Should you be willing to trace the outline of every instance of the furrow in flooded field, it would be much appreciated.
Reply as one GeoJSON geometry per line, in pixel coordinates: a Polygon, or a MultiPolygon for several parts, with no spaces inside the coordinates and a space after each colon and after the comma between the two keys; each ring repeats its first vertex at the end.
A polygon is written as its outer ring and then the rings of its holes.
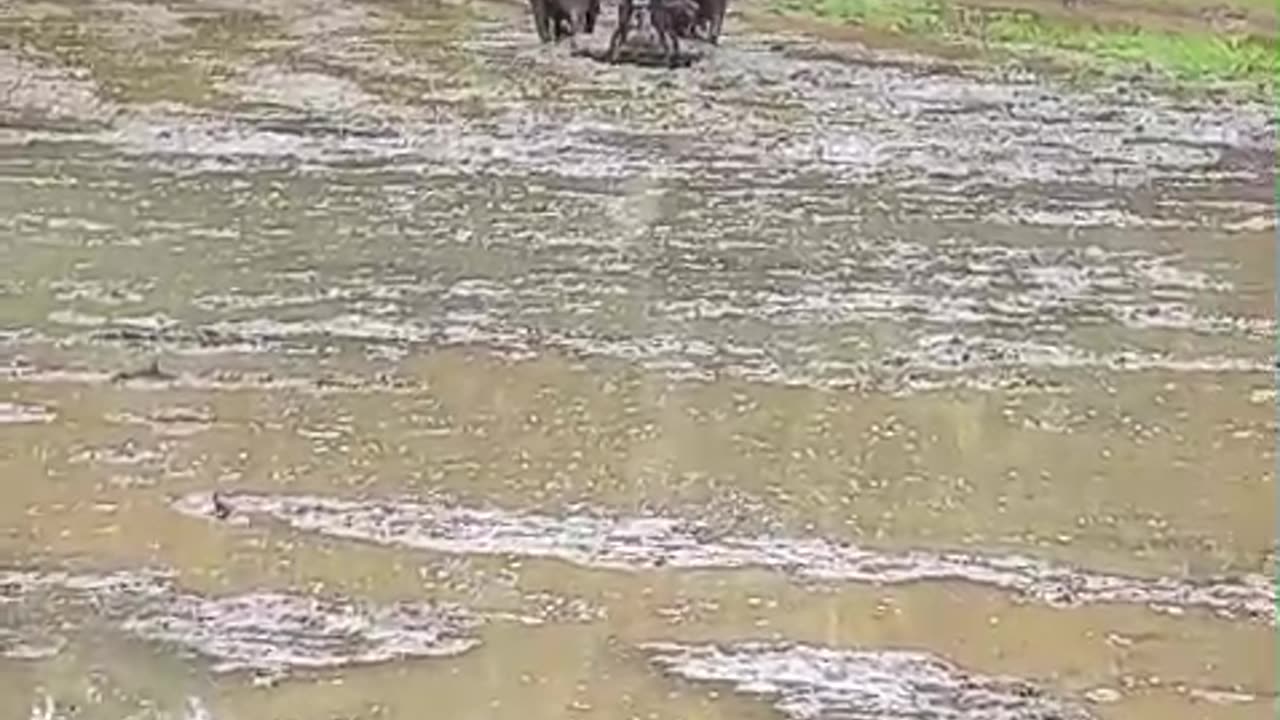
{"type": "Polygon", "coordinates": [[[68,633],[76,633],[74,619],[84,612],[110,622],[127,635],[207,659],[215,672],[247,671],[267,679],[277,679],[292,671],[370,664],[396,659],[451,656],[467,652],[480,643],[474,633],[484,617],[448,604],[409,602],[381,606],[341,597],[319,597],[288,593],[250,593],[221,597],[204,597],[179,591],[164,574],[120,572],[104,575],[14,570],[0,572],[0,607],[7,605],[23,608],[24,626],[0,629],[0,648],[9,659],[35,660],[55,655],[66,645],[68,633]]]}
{"type": "MultiPolygon", "coordinates": [[[[315,377],[289,376],[275,373],[228,370],[218,370],[202,373],[173,373],[148,367],[116,372],[105,372],[97,369],[41,367],[25,364],[0,365],[0,380],[37,383],[114,384],[131,389],[161,391],[179,389],[211,391],[232,391],[248,389],[301,392],[318,395],[377,393],[409,393],[422,389],[410,380],[382,375],[372,377],[326,374],[315,377]]],[[[13,414],[0,417],[0,424],[22,422],[48,422],[57,417],[49,409],[40,414],[33,406],[8,408],[13,414]]]]}
{"type": "MultiPolygon", "coordinates": [[[[1259,575],[1203,578],[1140,578],[1094,572],[1024,556],[945,551],[880,551],[813,538],[719,536],[703,523],[659,516],[613,517],[602,514],[574,514],[560,517],[495,509],[474,509],[406,500],[366,501],[310,496],[236,494],[222,497],[227,509],[244,519],[270,518],[304,531],[380,544],[459,554],[494,554],[557,559],[589,568],[632,570],[659,567],[693,569],[768,568],[813,581],[895,584],[928,581],[959,581],[999,588],[1029,600],[1062,607],[1091,603],[1141,604],[1162,612],[1207,611],[1223,617],[1274,624],[1276,598],[1270,579],[1259,575]]],[[[194,516],[211,517],[214,511],[208,493],[193,493],[175,500],[174,509],[194,516]]]]}
{"type": "MultiPolygon", "coordinates": [[[[1065,344],[946,333],[923,336],[908,344],[889,348],[879,357],[832,355],[825,346],[809,343],[780,351],[767,345],[727,340],[720,344],[672,333],[635,337],[584,336],[514,327],[493,329],[467,323],[443,326],[426,333],[419,342],[391,339],[416,334],[422,326],[396,329],[381,321],[364,328],[348,319],[339,325],[324,322],[291,324],[255,320],[256,335],[237,336],[227,326],[216,336],[175,332],[150,335],[163,343],[168,354],[198,358],[219,355],[273,357],[330,353],[345,342],[360,349],[368,359],[395,359],[417,348],[442,349],[456,347],[480,349],[511,360],[527,359],[551,350],[581,360],[625,361],[678,381],[712,381],[725,377],[792,387],[842,389],[907,394],[950,388],[989,389],[1051,387],[1056,382],[1050,373],[1064,370],[1104,370],[1116,373],[1258,374],[1272,371],[1272,359],[1233,355],[1197,355],[1129,350],[1098,352],[1065,344]]],[[[410,380],[387,374],[370,377],[328,374],[312,377],[262,371],[218,369],[150,375],[145,367],[106,372],[98,369],[12,364],[0,366],[0,380],[42,383],[118,384],[132,389],[233,391],[242,389],[293,390],[322,395],[372,392],[402,394],[421,390],[410,380]]],[[[60,347],[85,350],[124,336],[123,345],[147,344],[132,334],[102,333],[92,339],[71,337],[60,347]]],[[[47,422],[52,416],[15,411],[0,422],[47,422]]]]}
{"type": "MultiPolygon", "coordinates": [[[[215,720],[215,716],[210,710],[203,699],[195,695],[186,697],[180,710],[168,712],[164,709],[155,707],[154,701],[147,703],[146,715],[140,715],[135,713],[123,714],[116,716],[119,720],[136,720],[142,716],[150,720],[215,720]]],[[[72,720],[83,717],[82,702],[66,701],[60,702],[46,692],[38,692],[30,707],[29,720],[72,720]]],[[[110,716],[104,714],[92,716],[96,718],[106,718],[110,716]]]]}
{"type": "Polygon", "coordinates": [[[0,627],[0,658],[15,660],[36,660],[45,659],[57,655],[67,645],[64,638],[25,628],[12,629],[0,627]]]}
{"type": "Polygon", "coordinates": [[[933,654],[901,650],[846,650],[794,644],[743,642],[725,646],[673,643],[648,643],[641,646],[654,664],[669,674],[687,681],[730,685],[740,693],[768,698],[780,713],[793,720],[936,720],[940,718],[963,718],[967,720],[1086,720],[1094,716],[1083,707],[1055,696],[1025,680],[1008,677],[993,677],[967,671],[933,654]]]}
{"type": "MultiPolygon", "coordinates": [[[[816,52],[810,39],[746,37],[707,53],[707,60],[660,83],[641,82],[636,70],[543,51],[512,25],[525,17],[479,28],[406,16],[392,7],[341,7],[319,2],[313,12],[269,11],[301,69],[264,61],[252,51],[196,73],[225,97],[215,112],[194,112],[183,102],[125,103],[103,100],[102,79],[88,67],[65,67],[23,51],[0,54],[0,79],[29,76],[36,82],[14,84],[12,104],[35,119],[0,136],[11,145],[71,143],[94,146],[138,166],[241,173],[277,169],[322,171],[351,164],[400,169],[418,176],[466,177],[480,172],[523,179],[535,175],[606,182],[650,173],[677,184],[747,185],[764,190],[790,184],[896,189],[945,201],[915,203],[919,212],[1008,224],[1194,227],[1213,217],[1271,227],[1271,165],[1255,161],[1272,146],[1267,103],[1167,98],[1133,81],[1070,91],[1043,79],[972,67],[947,67],[921,60],[884,64],[874,53],[816,52]],[[394,40],[398,26],[415,27],[434,42],[411,55],[394,40]],[[1159,203],[1135,202],[1132,195],[1159,186],[1159,203]],[[69,120],[89,127],[70,134],[57,124],[69,120]],[[465,71],[446,72],[463,55],[465,71]],[[390,91],[409,82],[420,92],[390,91]]],[[[250,9],[213,4],[164,13],[67,14],[70,27],[129,30],[138,17],[157,26],[156,37],[180,46],[189,39],[182,22],[250,9]]]]}
{"type": "MultiPolygon", "coordinates": [[[[455,345],[482,345],[519,358],[545,350],[631,362],[685,377],[733,376],[787,384],[891,390],[1012,381],[1003,375],[1078,368],[1116,371],[1269,372],[1273,359],[1265,288],[1243,258],[1266,255],[1241,239],[1241,258],[1193,246],[1172,253],[1193,235],[1152,236],[1151,248],[1038,231],[1030,244],[967,225],[941,230],[886,229],[862,207],[869,201],[895,208],[896,195],[851,195],[844,186],[746,187],[706,183],[690,188],[653,174],[593,189],[553,177],[520,184],[490,175],[424,183],[406,172],[335,170],[316,180],[282,178],[221,182],[156,174],[144,183],[125,182],[121,192],[141,209],[129,216],[88,222],[38,191],[12,219],[11,243],[0,242],[0,261],[48,244],[80,249],[134,243],[167,269],[147,280],[112,261],[80,265],[48,280],[50,294],[40,305],[9,304],[0,316],[0,341],[18,351],[46,340],[92,352],[102,343],[169,349],[186,354],[325,354],[353,346],[382,357],[455,345]],[[178,272],[193,251],[210,271],[175,285],[167,271],[178,272]],[[330,227],[322,243],[290,225],[330,227]],[[369,257],[346,258],[344,247],[382,247],[369,257]],[[151,196],[154,182],[174,187],[175,198],[151,196]],[[483,206],[485,220],[470,221],[458,211],[483,206]],[[264,232],[242,238],[237,228],[246,221],[264,232]],[[240,205],[246,218],[208,209],[240,205]]],[[[14,278],[14,293],[35,298],[43,280],[14,278]]],[[[67,172],[62,159],[47,171],[67,172]]]]}
{"type": "MultiPolygon", "coordinates": [[[[433,278],[335,277],[327,291],[316,290],[317,277],[280,281],[292,290],[199,292],[175,313],[219,318],[197,324],[167,315],[89,312],[78,295],[48,314],[47,335],[19,328],[8,332],[7,345],[18,349],[57,339],[64,348],[90,348],[103,344],[164,347],[180,354],[315,355],[355,346],[371,357],[399,356],[416,348],[479,346],[516,358],[551,350],[579,357],[627,361],[684,378],[713,378],[720,374],[780,384],[897,390],[956,385],[993,386],[1064,369],[1105,369],[1113,372],[1262,373],[1272,369],[1268,318],[1230,310],[1238,289],[1223,275],[1158,254],[1055,247],[1024,249],[953,241],[934,246],[891,240],[849,240],[819,235],[807,240],[805,251],[817,265],[802,275],[772,248],[746,252],[723,241],[695,247],[688,241],[664,259],[666,278],[659,288],[629,272],[645,260],[637,249],[600,254],[548,238],[529,237],[519,252],[539,255],[539,265],[517,277],[438,272],[433,278]],[[1127,343],[1099,342],[1098,333],[1124,332],[1127,343]]],[[[506,246],[489,248],[498,257],[517,251],[506,246]]]]}
{"type": "MultiPolygon", "coordinates": [[[[6,490],[0,546],[11,558],[73,557],[85,566],[167,561],[174,574],[0,571],[0,717],[176,720],[180,718],[485,716],[497,720],[755,716],[754,694],[794,720],[1055,720],[1261,717],[1275,690],[1268,641],[1277,617],[1272,577],[1272,523],[1266,382],[1274,371],[1275,114],[1268,99],[1224,92],[1167,94],[1154,79],[1064,78],[756,31],[734,4],[725,41],[679,72],[597,62],[537,41],[525,4],[340,0],[0,1],[0,131],[0,383],[0,454],[6,490]],[[390,495],[429,486],[463,493],[477,504],[390,495]],[[180,496],[169,516],[162,496],[216,485],[260,492],[180,496]],[[339,488],[389,496],[385,501],[336,499],[339,488]],[[268,690],[241,680],[302,677],[268,690]],[[716,682],[715,701],[687,686],[716,682]]],[[[607,43],[613,19],[605,12],[587,50],[607,43]]]]}
{"type": "Polygon", "coordinates": [[[470,634],[477,622],[457,609],[405,603],[384,607],[369,607],[347,600],[328,600],[281,593],[264,593],[211,598],[180,594],[166,599],[163,605],[134,612],[121,626],[125,631],[143,639],[189,650],[213,661],[213,672],[248,671],[272,675],[290,669],[319,669],[383,662],[394,659],[457,655],[473,648],[480,642],[470,634]]]}
{"type": "Polygon", "coordinates": [[[79,624],[92,616],[133,637],[206,659],[215,673],[246,671],[266,680],[279,679],[295,671],[329,669],[401,659],[458,656],[481,644],[477,633],[486,622],[514,622],[528,627],[550,623],[586,623],[602,619],[605,610],[584,599],[544,592],[522,593],[512,608],[466,608],[447,602],[401,602],[382,605],[333,594],[319,595],[290,592],[247,592],[223,596],[202,596],[178,589],[171,573],[156,571],[122,571],[98,574],[28,569],[0,569],[0,623],[0,659],[39,660],[57,655],[79,631],[79,624]],[[11,617],[22,623],[11,627],[11,617]]]}
{"type": "MultiPolygon", "coordinates": [[[[1230,165],[1224,149],[1245,146],[1263,148],[1270,142],[1266,107],[1168,100],[1141,87],[1120,83],[1091,91],[1066,92],[1028,74],[1017,77],[976,67],[952,68],[941,74],[935,61],[907,61],[894,66],[848,56],[848,49],[832,48],[830,60],[817,57],[813,38],[745,38],[717,50],[654,94],[673,101],[656,108],[636,107],[622,128],[633,132],[655,126],[676,135],[684,148],[715,147],[717,156],[752,157],[756,166],[824,167],[839,177],[879,183],[927,184],[954,188],[958,197],[964,187],[1010,187],[1042,182],[1056,185],[1137,188],[1160,177],[1174,185],[1175,178],[1206,184],[1206,173],[1240,173],[1264,184],[1266,167],[1230,165]],[[713,90],[715,104],[691,102],[713,90]]],[[[557,102],[578,117],[596,115],[620,122],[576,97],[574,90],[617,84],[622,98],[631,99],[640,93],[624,85],[633,73],[629,68],[592,68],[593,86],[569,86],[557,102]]],[[[524,40],[514,33],[475,49],[480,61],[496,68],[514,63],[524,40]]],[[[550,58],[543,62],[570,74],[572,63],[550,58]]]]}
{"type": "Polygon", "coordinates": [[[11,424],[38,424],[52,422],[56,417],[56,413],[51,409],[41,406],[22,403],[0,402],[0,425],[11,424]]]}
{"type": "MultiPolygon", "coordinates": [[[[384,115],[378,120],[325,119],[276,112],[269,115],[231,119],[199,119],[157,113],[126,116],[105,132],[8,131],[13,145],[89,144],[146,169],[188,175],[273,173],[287,170],[318,177],[346,168],[372,167],[427,179],[453,180],[481,174],[514,180],[542,174],[558,179],[613,183],[653,172],[670,184],[730,185],[746,182],[762,191],[801,184],[845,188],[848,193],[893,189],[905,194],[897,210],[944,221],[975,221],[1008,226],[1145,228],[1150,229],[1197,228],[1214,219],[1224,230],[1274,227],[1270,207],[1260,200],[1235,200],[1227,204],[1207,195],[1204,167],[1188,167],[1185,172],[1205,187],[1171,182],[1171,196],[1156,206],[1134,202],[1130,196],[1105,194],[1115,183],[1103,177],[1075,181],[1080,198],[1049,194],[1051,180],[1082,177],[1076,168],[1043,171],[1062,175],[992,178],[979,173],[979,158],[962,182],[941,177],[929,168],[944,158],[924,158],[922,167],[902,167],[929,149],[924,145],[885,151],[868,149],[860,160],[836,160],[820,139],[802,147],[785,148],[774,142],[750,156],[693,135],[664,154],[659,131],[647,130],[645,143],[618,144],[587,121],[535,123],[524,117],[488,122],[432,119],[388,126],[384,115]]],[[[898,141],[857,138],[844,140],[888,147],[898,141]]],[[[1204,164],[1211,166],[1218,149],[1209,145],[1204,164]]],[[[1125,167],[1139,167],[1121,157],[1115,162],[1125,167]]],[[[1127,181],[1139,185],[1165,178],[1127,181]]],[[[1266,179],[1252,176],[1247,181],[1256,185],[1266,179]]]]}
{"type": "Polygon", "coordinates": [[[5,142],[7,134],[16,132],[12,128],[27,128],[27,132],[37,131],[41,128],[80,129],[101,124],[105,116],[115,108],[101,97],[95,84],[88,79],[88,73],[64,67],[48,57],[34,57],[5,49],[0,51],[0,143],[5,142]]]}

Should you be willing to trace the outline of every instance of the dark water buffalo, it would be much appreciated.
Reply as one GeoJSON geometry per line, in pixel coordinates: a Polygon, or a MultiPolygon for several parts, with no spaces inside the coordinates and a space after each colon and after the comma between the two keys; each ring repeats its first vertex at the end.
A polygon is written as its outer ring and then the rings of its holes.
{"type": "Polygon", "coordinates": [[[706,35],[702,38],[713,44],[718,44],[718,39],[720,35],[727,6],[727,0],[697,0],[698,12],[694,24],[694,28],[702,27],[706,29],[706,35]]]}
{"type": "Polygon", "coordinates": [[[592,34],[600,9],[600,0],[530,0],[536,29],[540,39],[543,43],[557,42],[562,38],[568,36],[572,40],[577,34],[592,34]]]}
{"type": "Polygon", "coordinates": [[[679,51],[679,37],[692,37],[698,21],[699,6],[697,0],[650,0],[649,13],[649,21],[663,49],[667,63],[670,67],[675,67],[678,61],[679,51]]]}
{"type": "Polygon", "coordinates": [[[694,0],[697,8],[695,17],[687,32],[680,37],[692,37],[702,39],[716,45],[721,32],[723,20],[727,7],[727,0],[694,0]],[[705,34],[698,34],[698,29],[702,29],[705,34]]]}
{"type": "Polygon", "coordinates": [[[677,38],[699,38],[717,45],[728,0],[619,0],[617,25],[609,46],[608,57],[611,61],[616,61],[620,47],[625,42],[637,10],[647,9],[649,21],[662,46],[669,64],[674,64],[679,51],[677,38]],[[705,34],[698,33],[700,28],[704,30],[705,34]]]}

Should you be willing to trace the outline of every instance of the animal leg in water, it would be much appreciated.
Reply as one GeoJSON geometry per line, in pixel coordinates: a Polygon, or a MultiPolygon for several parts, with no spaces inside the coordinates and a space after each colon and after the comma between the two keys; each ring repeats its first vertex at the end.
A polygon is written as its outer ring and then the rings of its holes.
{"type": "Polygon", "coordinates": [[[677,33],[671,31],[668,35],[670,46],[667,56],[667,61],[668,67],[673,68],[677,67],[679,59],[679,47],[677,33]]]}
{"type": "Polygon", "coordinates": [[[571,23],[569,18],[561,9],[558,5],[552,5],[548,16],[549,32],[552,36],[554,41],[558,43],[562,39],[571,35],[571,23]]]}
{"type": "Polygon", "coordinates": [[[699,8],[697,25],[705,25],[707,32],[706,38],[712,45],[718,45],[718,39],[721,33],[723,21],[727,6],[727,0],[698,0],[699,8]]]}
{"type": "Polygon", "coordinates": [[[608,61],[612,63],[617,62],[620,49],[625,40],[632,20],[633,8],[631,0],[619,0],[617,25],[611,39],[607,55],[608,61]]]}
{"type": "Polygon", "coordinates": [[[548,43],[552,41],[552,33],[549,21],[547,4],[548,0],[530,0],[530,5],[533,15],[535,28],[541,42],[548,43]]]}

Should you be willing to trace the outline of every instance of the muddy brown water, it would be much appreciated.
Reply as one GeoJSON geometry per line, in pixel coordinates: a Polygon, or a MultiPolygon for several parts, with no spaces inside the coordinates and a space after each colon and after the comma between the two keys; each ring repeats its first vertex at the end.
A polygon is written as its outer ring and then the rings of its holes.
{"type": "Polygon", "coordinates": [[[535,43],[519,5],[191,0],[165,3],[37,2],[0,5],[0,588],[0,717],[9,718],[812,718],[1265,718],[1275,708],[1273,136],[1265,103],[1164,96],[1136,81],[1072,87],[1018,70],[949,63],[747,27],[734,9],[723,44],[683,71],[601,64],[535,43]]]}

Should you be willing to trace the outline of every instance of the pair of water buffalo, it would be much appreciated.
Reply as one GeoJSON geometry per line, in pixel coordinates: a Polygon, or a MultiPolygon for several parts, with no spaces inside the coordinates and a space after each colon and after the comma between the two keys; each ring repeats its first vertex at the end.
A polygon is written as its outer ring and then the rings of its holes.
{"type": "MultiPolygon", "coordinates": [[[[618,22],[610,43],[607,57],[610,62],[615,62],[631,28],[637,11],[646,13],[649,24],[662,47],[667,63],[673,67],[679,59],[679,38],[698,38],[717,44],[728,0],[618,0],[618,22]]],[[[529,0],[540,40],[546,44],[568,36],[572,44],[576,35],[593,33],[601,6],[601,0],[529,0]]]]}

